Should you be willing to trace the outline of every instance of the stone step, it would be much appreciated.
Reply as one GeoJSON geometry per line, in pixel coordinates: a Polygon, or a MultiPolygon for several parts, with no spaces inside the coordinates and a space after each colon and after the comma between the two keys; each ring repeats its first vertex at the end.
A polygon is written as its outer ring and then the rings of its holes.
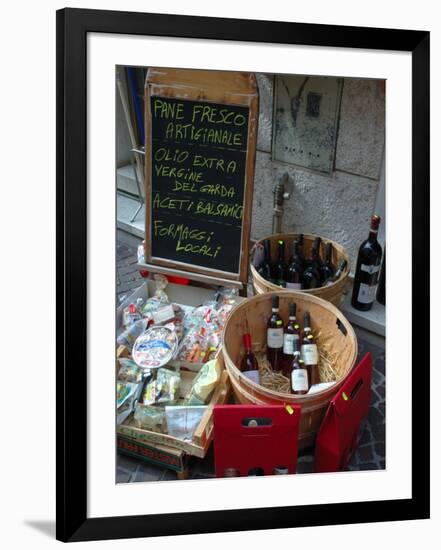
{"type": "Polygon", "coordinates": [[[134,170],[131,164],[117,168],[117,189],[130,193],[137,196],[138,194],[138,190],[135,177],[134,170]]]}

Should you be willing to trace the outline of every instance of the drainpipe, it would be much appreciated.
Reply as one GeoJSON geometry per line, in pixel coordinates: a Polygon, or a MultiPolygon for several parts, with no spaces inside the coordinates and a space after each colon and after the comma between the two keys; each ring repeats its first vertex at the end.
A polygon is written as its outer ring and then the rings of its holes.
{"type": "Polygon", "coordinates": [[[273,194],[274,198],[273,203],[273,215],[272,234],[276,234],[281,232],[282,221],[283,213],[283,205],[285,200],[289,199],[290,194],[287,190],[289,178],[289,176],[286,172],[274,186],[273,194]]]}

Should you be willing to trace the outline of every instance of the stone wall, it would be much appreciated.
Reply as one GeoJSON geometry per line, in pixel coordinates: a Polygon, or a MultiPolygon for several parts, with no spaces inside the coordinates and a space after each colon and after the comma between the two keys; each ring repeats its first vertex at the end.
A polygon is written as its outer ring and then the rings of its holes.
{"type": "Polygon", "coordinates": [[[314,233],[329,237],[341,244],[348,250],[354,263],[360,243],[367,237],[370,217],[379,204],[376,200],[379,189],[384,159],[385,87],[384,81],[346,78],[344,80],[335,158],[335,171],[329,175],[272,160],[272,124],[274,75],[257,74],[259,88],[260,108],[252,223],[252,238],[259,239],[272,233],[273,186],[286,171],[294,183],[294,190],[289,200],[285,201],[282,231],[314,233]]]}

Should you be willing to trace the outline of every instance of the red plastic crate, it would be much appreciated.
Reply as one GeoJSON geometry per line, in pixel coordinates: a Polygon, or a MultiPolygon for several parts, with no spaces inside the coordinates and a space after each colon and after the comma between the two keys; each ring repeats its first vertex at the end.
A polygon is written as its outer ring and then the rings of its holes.
{"type": "Polygon", "coordinates": [[[223,405],[214,407],[214,437],[215,471],[217,477],[224,477],[225,471],[230,468],[238,469],[240,476],[247,476],[253,469],[258,468],[263,470],[264,475],[272,475],[274,468],[282,467],[287,468],[290,474],[296,473],[298,448],[298,430],[301,411],[299,406],[269,405],[223,405]]]}
{"type": "Polygon", "coordinates": [[[358,445],[361,436],[360,429],[368,413],[371,397],[372,358],[370,353],[367,353],[349,376],[330,403],[322,423],[317,437],[315,455],[315,472],[333,472],[347,469],[348,464],[354,451],[358,445]]]}

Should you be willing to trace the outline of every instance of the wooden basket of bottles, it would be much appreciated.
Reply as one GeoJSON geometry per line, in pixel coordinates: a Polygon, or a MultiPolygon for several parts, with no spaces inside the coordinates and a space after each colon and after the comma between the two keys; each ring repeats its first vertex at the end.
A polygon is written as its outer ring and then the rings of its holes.
{"type": "Polygon", "coordinates": [[[350,270],[350,258],[345,249],[337,243],[329,239],[310,234],[290,234],[275,234],[258,241],[254,246],[251,252],[251,271],[254,289],[257,294],[261,294],[279,289],[282,286],[311,295],[317,296],[332,303],[339,308],[350,270]],[[318,239],[318,257],[320,280],[310,281],[307,285],[303,279],[304,270],[310,262],[314,241],[318,239]],[[264,253],[270,256],[271,275],[266,273],[263,264],[265,260],[264,253]],[[298,250],[300,258],[300,266],[293,259],[295,255],[293,250],[295,241],[300,242],[298,250]],[[278,269],[281,273],[275,275],[274,271],[277,267],[279,255],[285,255],[280,259],[285,265],[278,269]],[[320,269],[326,263],[330,264],[330,270],[320,269]],[[327,251],[330,255],[328,263],[326,256],[327,251]],[[277,277],[277,285],[274,278],[273,274],[277,277]]]}
{"type": "Polygon", "coordinates": [[[225,325],[223,352],[225,365],[229,374],[236,400],[243,404],[297,404],[301,406],[301,417],[299,431],[299,450],[313,445],[328,404],[336,394],[355,364],[358,349],[356,336],[352,327],[340,310],[327,301],[309,294],[280,289],[276,292],[271,292],[255,296],[238,305],[232,312],[225,325]],[[316,346],[316,367],[296,361],[298,368],[305,369],[309,378],[309,386],[300,386],[301,390],[310,390],[311,382],[320,382],[321,386],[316,386],[311,394],[299,391],[298,379],[294,373],[293,357],[299,358],[299,352],[289,354],[301,346],[303,358],[303,344],[312,341],[316,346]],[[281,329],[283,348],[278,350],[278,362],[271,356],[271,367],[265,356],[270,357],[268,344],[274,345],[274,331],[270,339],[270,329],[281,329]],[[255,359],[254,372],[249,372],[250,356],[255,359]],[[279,303],[279,311],[274,318],[274,301],[279,303]],[[252,342],[251,353],[245,349],[250,337],[252,342]],[[303,321],[306,313],[310,320],[308,328],[303,321]],[[288,339],[292,344],[295,338],[296,344],[289,349],[288,339]],[[255,358],[264,357],[263,364],[255,358]],[[292,332],[298,335],[288,337],[292,332]]]}

